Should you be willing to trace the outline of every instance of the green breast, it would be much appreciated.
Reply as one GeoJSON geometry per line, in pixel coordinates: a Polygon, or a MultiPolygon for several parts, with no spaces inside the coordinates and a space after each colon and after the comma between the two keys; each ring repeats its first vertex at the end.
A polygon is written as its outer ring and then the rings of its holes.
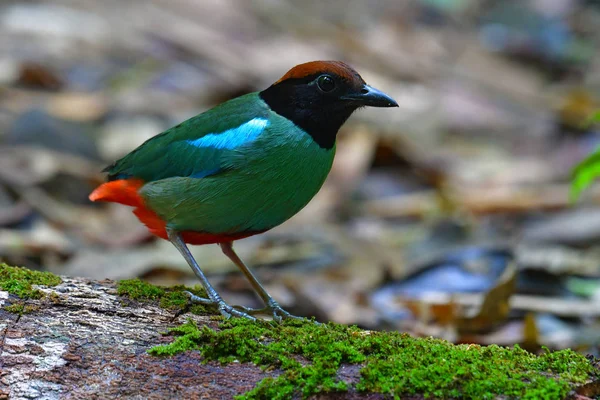
{"type": "Polygon", "coordinates": [[[257,139],[227,154],[227,158],[222,161],[224,172],[203,178],[175,177],[163,179],[146,184],[140,191],[147,205],[166,221],[169,227],[182,231],[194,231],[214,233],[227,233],[268,230],[284,222],[303,208],[320,189],[331,168],[335,152],[335,146],[331,149],[323,149],[316,144],[311,137],[287,119],[273,113],[269,117],[270,124],[257,139]]]}

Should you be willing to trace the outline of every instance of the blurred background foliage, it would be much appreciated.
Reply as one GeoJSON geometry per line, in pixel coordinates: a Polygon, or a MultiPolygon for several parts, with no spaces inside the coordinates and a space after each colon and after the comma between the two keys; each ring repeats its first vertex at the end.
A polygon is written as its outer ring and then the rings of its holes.
{"type": "MultiPolygon", "coordinates": [[[[281,303],[295,313],[369,328],[402,330],[417,335],[434,335],[458,342],[521,344],[528,349],[572,347],[597,356],[600,328],[600,187],[592,185],[574,207],[569,201],[570,169],[594,150],[600,141],[598,125],[584,123],[600,108],[600,2],[589,0],[371,0],[367,1],[267,0],[71,0],[19,1],[3,0],[0,4],[0,258],[9,263],[67,275],[117,279],[139,277],[158,284],[197,283],[185,261],[169,243],[151,237],[125,206],[89,203],[87,194],[102,181],[101,168],[161,131],[228,98],[267,87],[295,64],[318,59],[341,59],[353,65],[369,83],[387,92],[401,104],[398,110],[359,110],[341,131],[335,167],[320,194],[297,217],[265,234],[237,242],[236,248],[281,303]]],[[[228,301],[258,306],[245,280],[214,245],[193,248],[193,252],[228,301]]]]}

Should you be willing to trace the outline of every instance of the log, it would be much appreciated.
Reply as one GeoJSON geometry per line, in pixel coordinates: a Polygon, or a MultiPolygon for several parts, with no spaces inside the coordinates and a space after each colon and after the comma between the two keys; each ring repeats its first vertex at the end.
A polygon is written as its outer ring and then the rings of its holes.
{"type": "MultiPolygon", "coordinates": [[[[146,351],[151,347],[172,340],[161,333],[191,318],[201,325],[218,325],[205,317],[188,314],[174,318],[174,313],[149,303],[127,302],[117,295],[114,281],[95,281],[62,277],[64,282],[55,287],[39,289],[48,296],[40,301],[30,300],[26,303],[40,308],[31,313],[17,316],[0,307],[0,371],[0,398],[19,399],[62,399],[67,398],[88,399],[129,398],[152,399],[180,398],[193,399],[225,399],[252,389],[257,382],[270,374],[251,364],[233,364],[225,366],[216,363],[202,364],[200,355],[195,351],[168,358],[151,357],[146,351]]],[[[0,291],[0,304],[9,300],[9,293],[0,291]]]]}
{"type": "MultiPolygon", "coordinates": [[[[118,294],[115,282],[62,277],[62,283],[51,287],[40,286],[36,296],[41,298],[20,299],[12,292],[0,290],[0,399],[157,399],[174,398],[197,399],[228,399],[251,390],[265,377],[278,377],[282,372],[278,367],[263,369],[251,363],[237,362],[223,364],[212,361],[205,363],[200,351],[188,351],[168,357],[160,357],[147,353],[151,347],[172,342],[174,337],[164,334],[168,329],[192,321],[198,326],[219,329],[219,322],[216,318],[191,314],[177,315],[171,310],[161,308],[157,302],[139,302],[118,294]]],[[[367,399],[390,398],[381,394],[357,392],[354,387],[361,377],[359,364],[341,367],[338,376],[350,385],[347,392],[324,393],[311,398],[328,399],[363,398],[367,399]]],[[[591,385],[593,378],[585,382],[573,383],[572,389],[591,385]]],[[[479,351],[480,346],[463,346],[461,351],[479,351]]],[[[422,398],[421,394],[400,395],[396,398],[422,398]]],[[[436,340],[435,345],[452,346],[436,340]]],[[[0,280],[0,289],[11,290],[5,288],[0,280]]],[[[548,372],[539,372],[544,376],[548,376],[548,372]]]]}

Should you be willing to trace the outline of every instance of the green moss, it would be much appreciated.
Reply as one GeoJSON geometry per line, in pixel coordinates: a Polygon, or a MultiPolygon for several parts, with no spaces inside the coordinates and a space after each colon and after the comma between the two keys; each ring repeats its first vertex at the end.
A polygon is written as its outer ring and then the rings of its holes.
{"type": "MultiPolygon", "coordinates": [[[[157,302],[160,307],[171,310],[183,310],[188,304],[188,297],[183,291],[189,291],[200,297],[207,297],[205,292],[199,285],[193,288],[189,288],[182,285],[167,287],[156,286],[138,279],[118,281],[117,287],[117,291],[120,296],[124,296],[142,302],[157,302]]],[[[190,312],[198,314],[206,314],[207,310],[202,305],[194,305],[190,307],[190,312]]]]}
{"type": "Polygon", "coordinates": [[[42,297],[43,293],[38,290],[33,288],[32,285],[55,286],[62,282],[60,277],[48,272],[35,271],[20,267],[13,267],[3,263],[0,266],[0,289],[9,293],[17,296],[22,299],[38,299],[42,297]]]}
{"type": "Polygon", "coordinates": [[[483,347],[462,345],[454,346],[447,342],[431,339],[423,341],[410,339],[411,350],[408,355],[406,351],[396,352],[387,358],[371,360],[370,364],[361,370],[362,379],[358,386],[358,390],[392,393],[422,394],[434,397],[459,397],[471,399],[493,399],[500,395],[512,398],[547,399],[562,399],[570,391],[572,384],[585,382],[593,371],[592,366],[580,355],[570,350],[536,356],[516,346],[512,349],[496,346],[483,347]]]}
{"type": "Polygon", "coordinates": [[[4,307],[5,310],[11,313],[12,313],[20,315],[28,314],[33,312],[39,310],[40,307],[35,305],[30,305],[26,304],[23,302],[16,302],[12,304],[4,307]]]}
{"type": "Polygon", "coordinates": [[[563,399],[575,383],[583,383],[592,376],[594,369],[584,357],[570,350],[550,352],[537,356],[518,347],[506,348],[498,346],[454,345],[443,340],[415,338],[398,332],[366,332],[357,328],[333,324],[319,325],[307,322],[289,321],[278,325],[263,321],[254,322],[241,319],[233,319],[221,323],[217,332],[205,326],[199,328],[191,321],[170,331],[176,337],[172,343],[152,348],[149,354],[167,356],[190,350],[200,351],[206,360],[252,362],[267,369],[279,368],[284,372],[277,377],[264,379],[251,391],[242,395],[240,399],[286,399],[296,395],[307,397],[317,393],[347,391],[350,384],[339,379],[338,372],[343,364],[360,364],[360,381],[354,389],[363,392],[376,392],[398,396],[418,394],[439,398],[492,399],[498,397],[533,399],[563,399]]]}
{"type": "Polygon", "coordinates": [[[150,284],[144,281],[137,279],[132,279],[128,280],[122,280],[117,283],[117,289],[118,295],[126,296],[132,299],[141,301],[158,299],[164,295],[164,289],[150,284]]]}

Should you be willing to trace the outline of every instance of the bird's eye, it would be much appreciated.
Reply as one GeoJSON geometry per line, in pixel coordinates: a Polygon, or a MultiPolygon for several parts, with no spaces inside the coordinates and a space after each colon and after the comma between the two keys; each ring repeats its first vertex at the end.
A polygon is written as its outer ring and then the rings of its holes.
{"type": "Polygon", "coordinates": [[[317,84],[320,90],[325,93],[333,91],[335,88],[335,82],[330,76],[326,75],[322,75],[317,79],[317,84]]]}

